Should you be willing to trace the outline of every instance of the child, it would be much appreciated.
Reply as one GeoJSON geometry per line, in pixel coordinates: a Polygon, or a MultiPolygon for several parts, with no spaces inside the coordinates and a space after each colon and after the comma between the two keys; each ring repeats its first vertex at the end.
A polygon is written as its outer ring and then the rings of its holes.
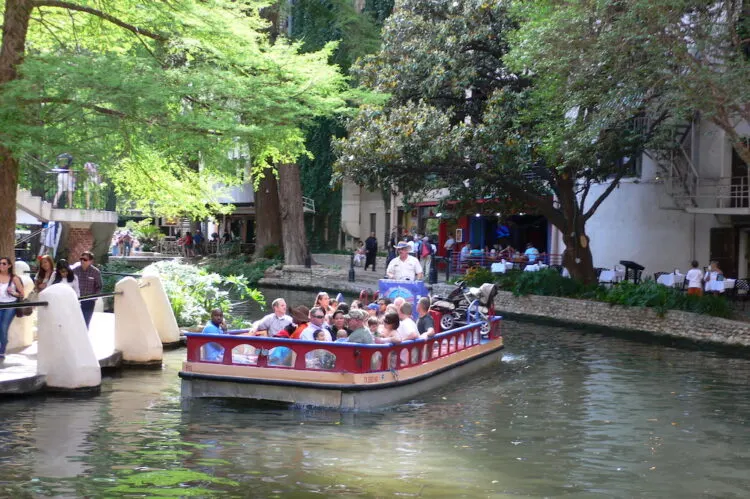
{"type": "Polygon", "coordinates": [[[342,329],[339,329],[337,333],[337,338],[334,342],[346,342],[348,339],[348,334],[346,330],[342,329]]]}
{"type": "Polygon", "coordinates": [[[370,317],[367,321],[367,325],[370,331],[373,335],[374,337],[378,335],[379,321],[376,317],[370,317]]]}
{"type": "Polygon", "coordinates": [[[690,263],[692,268],[686,274],[685,278],[688,283],[687,295],[702,296],[703,294],[703,274],[699,267],[698,261],[694,260],[690,263]]]}

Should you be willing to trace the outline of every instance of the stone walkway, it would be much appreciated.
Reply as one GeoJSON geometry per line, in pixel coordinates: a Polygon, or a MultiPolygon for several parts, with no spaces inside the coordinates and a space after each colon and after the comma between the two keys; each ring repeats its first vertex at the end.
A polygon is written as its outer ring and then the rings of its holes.
{"type": "MultiPolygon", "coordinates": [[[[8,354],[4,362],[0,363],[0,395],[8,395],[32,393],[43,389],[45,385],[45,376],[37,374],[37,342],[35,341],[32,345],[16,353],[8,354]]],[[[89,336],[101,368],[116,367],[121,363],[121,353],[114,350],[114,314],[108,313],[95,313],[92,319],[89,330],[89,336]]]]}
{"type": "MultiPolygon", "coordinates": [[[[313,291],[328,290],[335,290],[343,292],[358,294],[363,290],[377,291],[378,287],[378,280],[384,278],[385,268],[385,257],[379,257],[376,261],[377,271],[365,270],[361,267],[354,267],[355,282],[349,282],[350,259],[349,255],[327,254],[313,254],[314,265],[310,269],[302,266],[284,266],[282,270],[269,270],[259,284],[263,286],[288,288],[305,289],[313,291]]],[[[438,274],[438,283],[445,283],[445,273],[438,274]]]]}

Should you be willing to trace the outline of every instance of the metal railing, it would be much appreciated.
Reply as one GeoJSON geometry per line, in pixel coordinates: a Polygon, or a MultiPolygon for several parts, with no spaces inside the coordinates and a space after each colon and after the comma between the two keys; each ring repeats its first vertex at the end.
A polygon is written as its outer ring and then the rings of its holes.
{"type": "Polygon", "coordinates": [[[303,197],[303,211],[307,213],[315,213],[315,205],[314,200],[308,197],[303,197]]]}

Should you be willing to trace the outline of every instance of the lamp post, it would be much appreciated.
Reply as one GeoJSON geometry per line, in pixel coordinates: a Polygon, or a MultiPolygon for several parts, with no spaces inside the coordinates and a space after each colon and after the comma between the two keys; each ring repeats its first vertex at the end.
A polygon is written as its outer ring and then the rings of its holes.
{"type": "Polygon", "coordinates": [[[350,257],[350,268],[348,274],[348,282],[355,282],[354,260],[354,255],[353,253],[350,257]]]}

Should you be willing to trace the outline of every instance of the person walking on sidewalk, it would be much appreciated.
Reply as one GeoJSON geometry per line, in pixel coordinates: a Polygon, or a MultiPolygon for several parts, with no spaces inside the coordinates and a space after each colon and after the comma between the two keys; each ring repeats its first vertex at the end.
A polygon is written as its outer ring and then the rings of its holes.
{"type": "Polygon", "coordinates": [[[371,232],[370,236],[365,240],[366,260],[364,268],[365,272],[371,264],[372,270],[374,273],[376,270],[376,261],[377,249],[378,245],[376,236],[375,232],[371,232]]]}
{"type": "MultiPolygon", "coordinates": [[[[90,295],[101,293],[102,288],[102,280],[100,271],[93,263],[94,257],[92,253],[88,251],[84,251],[81,255],[79,263],[72,267],[73,272],[78,279],[79,288],[81,297],[84,298],[90,295]]],[[[80,306],[87,328],[93,315],[96,299],[80,301],[80,306]]]]}
{"type": "MultiPolygon", "coordinates": [[[[13,273],[12,261],[6,257],[0,257],[0,304],[7,304],[16,302],[24,298],[24,288],[21,279],[13,273]]],[[[5,353],[8,342],[8,333],[11,323],[16,315],[16,309],[12,308],[0,309],[0,362],[5,358],[5,353]]]]}

